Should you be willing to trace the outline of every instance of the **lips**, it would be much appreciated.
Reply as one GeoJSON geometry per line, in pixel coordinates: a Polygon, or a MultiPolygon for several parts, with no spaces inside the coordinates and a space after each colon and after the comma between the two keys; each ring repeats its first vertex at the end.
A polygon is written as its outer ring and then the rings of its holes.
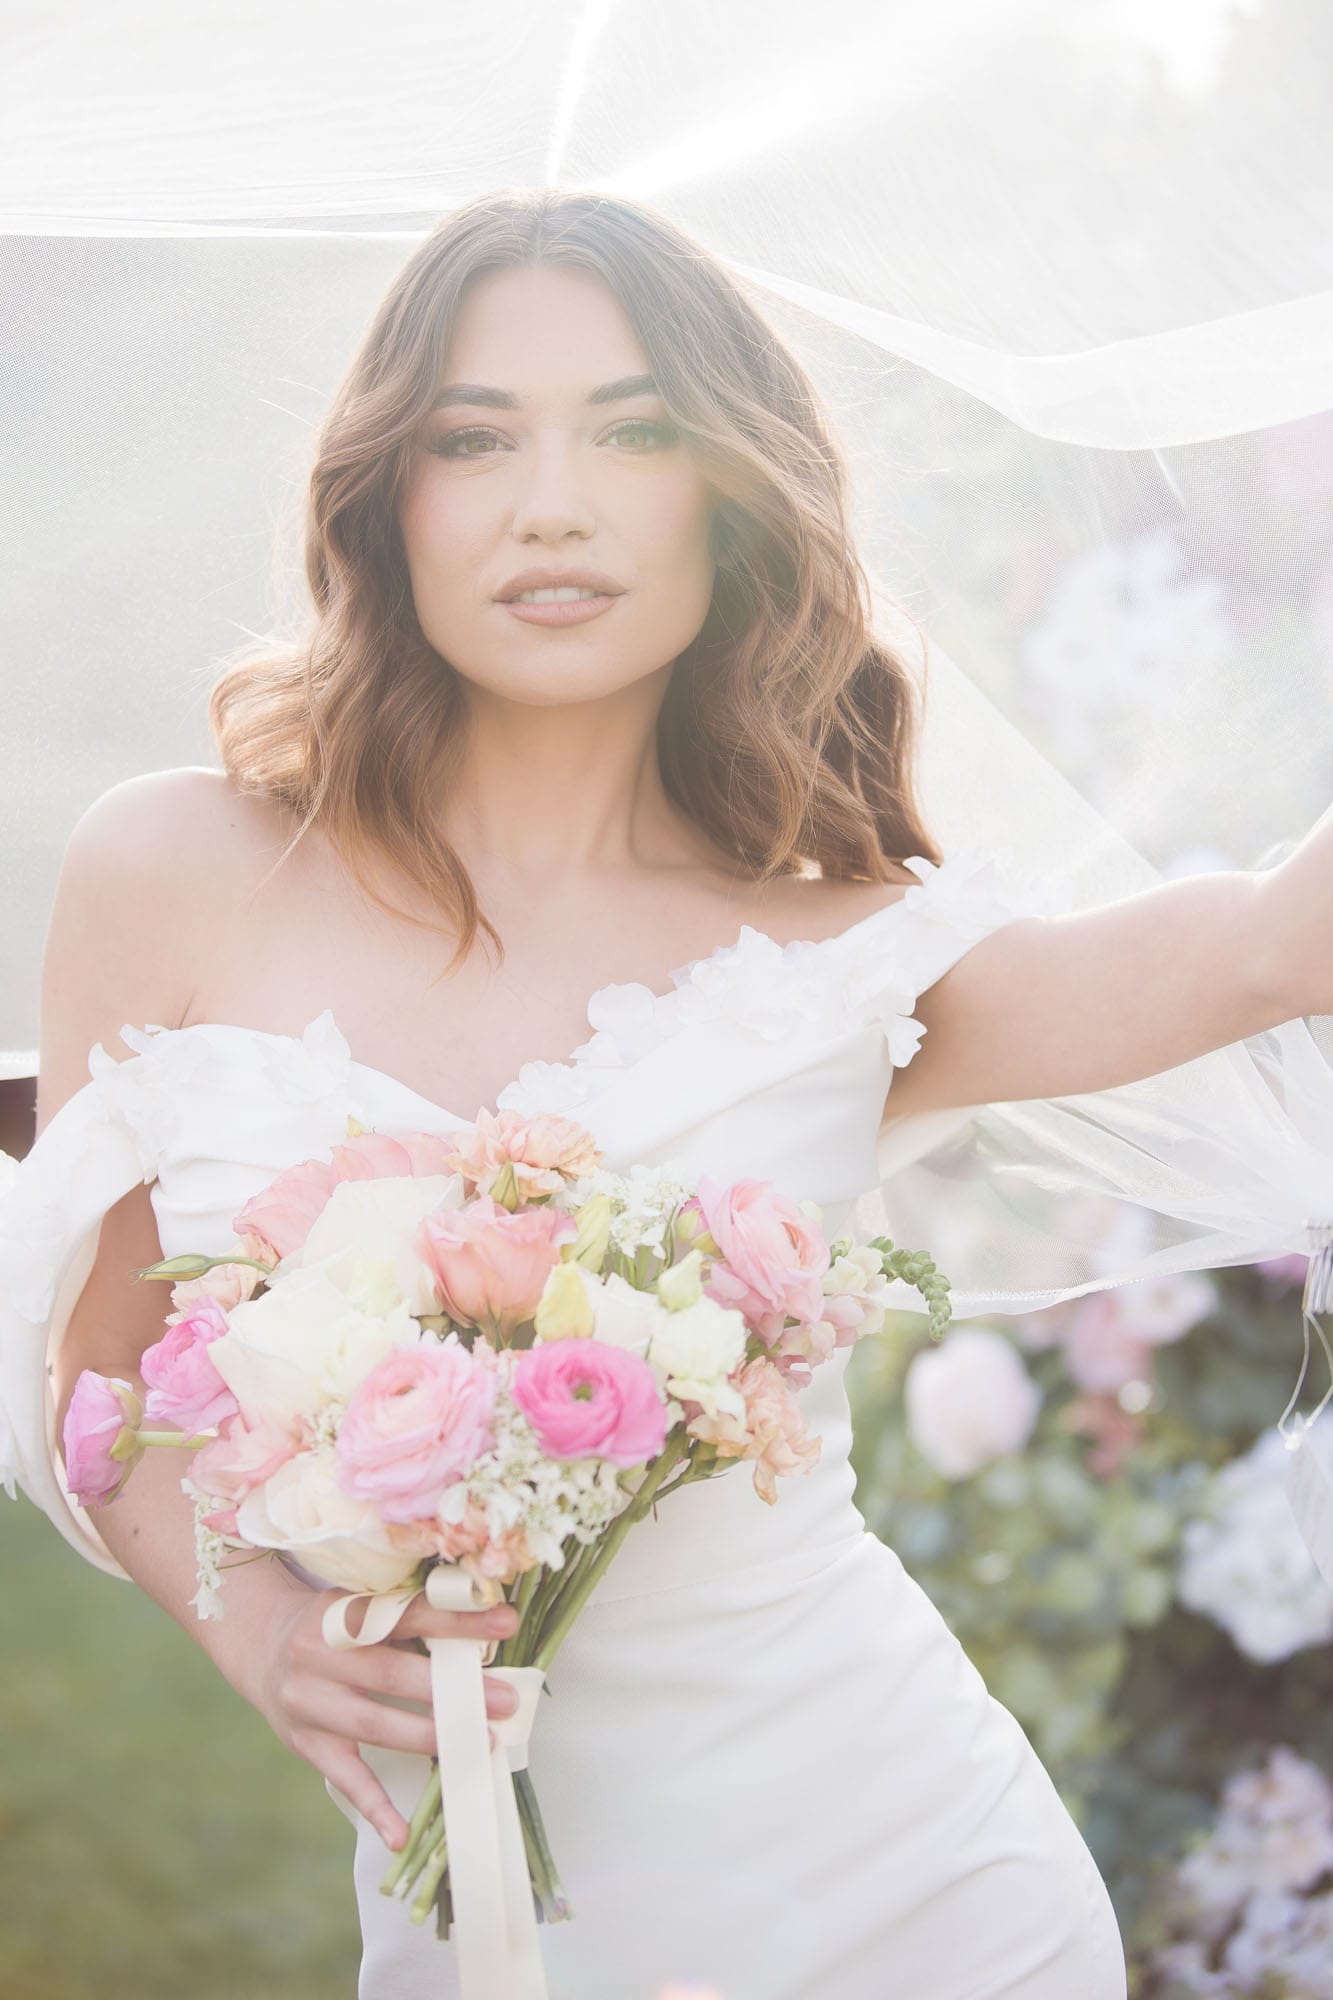
{"type": "Polygon", "coordinates": [[[549,569],[532,568],[516,574],[505,583],[497,594],[497,602],[509,602],[526,591],[541,589],[579,588],[592,590],[603,596],[623,595],[623,586],[607,574],[590,569],[580,569],[561,572],[549,569]]]}

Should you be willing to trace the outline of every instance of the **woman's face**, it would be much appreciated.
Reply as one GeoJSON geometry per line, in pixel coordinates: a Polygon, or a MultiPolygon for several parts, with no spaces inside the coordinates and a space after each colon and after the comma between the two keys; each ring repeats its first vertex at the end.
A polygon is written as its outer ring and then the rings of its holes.
{"type": "Polygon", "coordinates": [[[542,267],[490,271],[473,280],[464,297],[439,388],[466,385],[466,394],[432,410],[422,428],[399,513],[418,621],[430,645],[468,681],[503,698],[542,706],[604,696],[666,668],[700,631],[711,601],[715,570],[709,546],[710,494],[656,391],[590,402],[594,391],[649,373],[649,363],[619,302],[602,280],[569,269],[542,267]],[[501,598],[521,571],[597,570],[620,589],[596,615],[567,623],[528,622],[501,598]],[[483,399],[485,390],[512,400],[512,407],[483,399]]]}

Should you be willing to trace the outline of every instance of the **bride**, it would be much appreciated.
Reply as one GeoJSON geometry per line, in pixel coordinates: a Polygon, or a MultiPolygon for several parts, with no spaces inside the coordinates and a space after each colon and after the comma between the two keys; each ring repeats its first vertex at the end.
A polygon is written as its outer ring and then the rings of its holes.
{"type": "MultiPolygon", "coordinates": [[[[345,1133],[347,1109],[383,1130],[445,1130],[482,1107],[567,1110],[591,1126],[614,1169],[648,1158],[765,1176],[822,1204],[828,1228],[872,1181],[876,1137],[902,1119],[956,1107],[1106,1090],[1333,1004],[1333,972],[1308,913],[1333,860],[1329,819],[1276,871],[1190,877],[1072,917],[1026,916],[980,856],[941,853],[915,806],[913,684],[866,622],[864,579],[847,533],[844,468],[808,378],[716,263],[662,218],[625,201],[505,191],[452,214],[414,253],[388,292],[325,422],[309,494],[309,642],[231,666],[211,693],[221,767],[163,770],[112,787],[85,812],[67,844],[43,959],[37,1141],[17,1185],[52,1223],[18,1272],[51,1364],[49,1404],[16,1359],[3,1389],[23,1483],[92,1562],[133,1580],[200,1640],[227,1681],[318,1772],[356,1827],[363,2000],[453,1994],[453,1951],[377,1892],[434,1748],[426,1632],[504,1633],[492,1615],[411,1608],[389,1641],[338,1652],[320,1636],[329,1592],[292,1562],[232,1568],[221,1621],[197,1623],[192,1511],[171,1452],[148,1453],[116,1504],[88,1516],[67,1494],[55,1442],[81,1369],[129,1376],[162,1329],[160,1294],[125,1274],[220,1233],[256,1186],[345,1133]],[[119,1144],[97,1214],[61,1207],[76,1148],[119,1144]]],[[[705,1978],[734,2000],[1118,2000],[1126,1988],[1121,1942],[1105,1882],[1031,1746],[915,1584],[854,1508],[842,1369],[829,1364],[809,1393],[822,1458],[768,1510],[735,1478],[692,1488],[636,1529],[553,1669],[531,1769],[576,1917],[541,1934],[551,1993],[589,2000],[650,2000],[670,1979],[705,1978]]],[[[513,1698],[488,1681],[491,1715],[513,1698]]]]}

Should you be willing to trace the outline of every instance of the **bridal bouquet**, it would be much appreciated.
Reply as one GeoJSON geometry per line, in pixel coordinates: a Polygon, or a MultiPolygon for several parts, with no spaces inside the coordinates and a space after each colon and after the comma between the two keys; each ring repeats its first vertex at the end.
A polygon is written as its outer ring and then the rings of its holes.
{"type": "MultiPolygon", "coordinates": [[[[947,1283],[928,1257],[895,1249],[891,1240],[826,1242],[815,1202],[796,1202],[762,1179],[691,1180],[668,1165],[609,1174],[587,1129],[563,1117],[485,1113],[447,1135],[384,1136],[349,1120],[348,1140],[280,1174],[233,1219],[239,1243],[227,1254],[167,1258],[139,1275],[173,1281],[165,1335],[142,1355],[143,1399],[129,1382],[84,1371],[74,1389],[62,1435],[68,1482],[86,1505],[112,1502],[149,1445],[185,1445],[196,1452],[182,1487],[195,1498],[199,1617],[221,1616],[221,1560],[229,1550],[287,1552],[328,1585],[372,1595],[358,1640],[324,1627],[333,1644],[367,1643],[415,1594],[462,1609],[510,1599],[521,1625],[493,1656],[537,1692],[565,1634],[635,1523],[678,1489],[750,1460],[758,1498],[773,1505],[779,1478],[811,1469],[821,1448],[802,1420],[798,1394],[821,1361],[882,1326],[889,1278],[904,1277],[923,1294],[936,1338],[948,1321],[947,1283]]],[[[450,1797],[435,1758],[409,1833],[381,1886],[447,1937],[456,1912],[446,1827],[450,1797]]],[[[525,1764],[496,1743],[498,1813],[516,1805],[537,1922],[570,1916],[525,1764]]],[[[468,1662],[483,1725],[478,1642],[424,1640],[422,1648],[468,1662]]],[[[441,1753],[448,1723],[433,1679],[441,1753]]]]}

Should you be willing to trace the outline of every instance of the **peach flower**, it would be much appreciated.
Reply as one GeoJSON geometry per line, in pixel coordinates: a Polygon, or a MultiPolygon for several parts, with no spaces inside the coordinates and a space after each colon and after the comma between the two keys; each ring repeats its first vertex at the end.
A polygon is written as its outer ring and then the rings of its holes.
{"type": "Polygon", "coordinates": [[[454,1142],[445,1171],[457,1171],[480,1193],[491,1194],[496,1177],[511,1163],[521,1200],[558,1192],[567,1180],[591,1175],[600,1163],[601,1154],[592,1135],[585,1126],[554,1114],[525,1115],[509,1109],[496,1114],[483,1109],[464,1137],[454,1142]]]}
{"type": "Polygon", "coordinates": [[[732,1379],[744,1398],[746,1409],[743,1420],[722,1412],[715,1417],[704,1413],[689,1421],[687,1428],[692,1436],[714,1445],[720,1457],[755,1460],[754,1488],[768,1505],[777,1502],[775,1478],[810,1471],[821,1455],[822,1439],[809,1433],[796,1396],[776,1366],[765,1356],[757,1356],[732,1379]]]}
{"type": "Polygon", "coordinates": [[[559,1257],[560,1245],[577,1234],[577,1224],[570,1212],[543,1205],[510,1211],[481,1194],[462,1208],[430,1214],[423,1219],[414,1242],[434,1280],[443,1311],[462,1325],[482,1327],[495,1338],[507,1342],[519,1325],[533,1317],[549,1276],[559,1257]]]}
{"type": "MultiPolygon", "coordinates": [[[[179,1311],[187,1310],[199,1298],[212,1297],[227,1311],[252,1296],[263,1275],[250,1264],[222,1262],[198,1278],[178,1281],[170,1288],[173,1307],[179,1311]]],[[[238,1249],[239,1256],[265,1263],[273,1262],[272,1250],[260,1237],[247,1233],[240,1238],[238,1249]]]]}

